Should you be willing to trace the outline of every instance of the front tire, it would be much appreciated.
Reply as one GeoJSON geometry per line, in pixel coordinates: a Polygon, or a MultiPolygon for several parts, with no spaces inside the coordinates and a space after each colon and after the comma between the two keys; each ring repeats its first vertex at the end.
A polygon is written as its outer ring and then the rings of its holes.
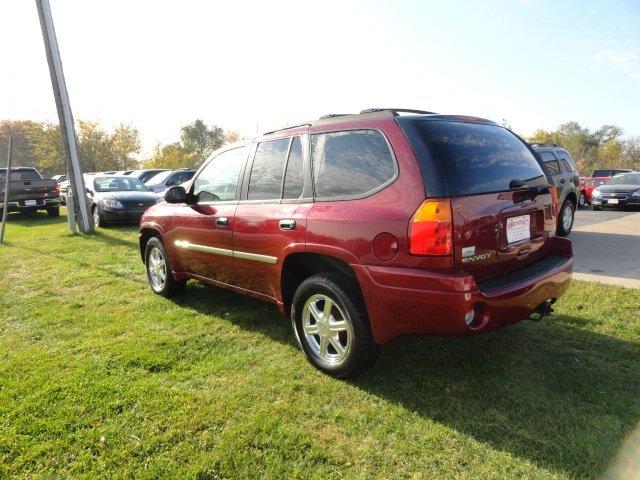
{"type": "Polygon", "coordinates": [[[170,297],[183,292],[187,281],[176,281],[172,273],[170,264],[162,241],[157,237],[152,237],[147,243],[145,249],[145,266],[150,287],[154,293],[166,297],[170,297]]]}
{"type": "Polygon", "coordinates": [[[573,203],[569,200],[565,200],[560,210],[559,214],[557,230],[558,235],[563,237],[568,236],[571,231],[574,222],[575,214],[575,208],[573,203]]]}
{"type": "Polygon", "coordinates": [[[378,356],[379,348],[373,339],[363,299],[353,283],[338,275],[329,273],[320,273],[312,276],[303,281],[296,291],[293,299],[291,317],[295,335],[300,348],[312,365],[325,373],[337,378],[353,377],[372,366],[378,356]]]}
{"type": "Polygon", "coordinates": [[[107,224],[102,215],[100,212],[99,208],[96,204],[93,208],[92,212],[94,225],[97,229],[99,227],[103,228],[107,226],[107,224]]]}
{"type": "Polygon", "coordinates": [[[602,211],[603,209],[603,207],[601,206],[592,205],[592,210],[595,211],[602,211]]]}
{"type": "Polygon", "coordinates": [[[586,204],[586,198],[584,192],[580,192],[580,194],[578,202],[578,206],[580,207],[584,207],[586,204]]]}

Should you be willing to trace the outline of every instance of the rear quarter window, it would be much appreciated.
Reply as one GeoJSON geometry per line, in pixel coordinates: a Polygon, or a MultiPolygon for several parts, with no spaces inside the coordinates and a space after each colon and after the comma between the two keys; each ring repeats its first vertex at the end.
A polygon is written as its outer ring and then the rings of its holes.
{"type": "Polygon", "coordinates": [[[376,191],[393,181],[397,174],[397,168],[395,160],[385,137],[377,130],[354,130],[315,134],[311,135],[311,151],[313,166],[315,193],[315,197],[326,198],[354,197],[367,195],[376,191]]]}
{"type": "Polygon", "coordinates": [[[435,120],[417,122],[418,130],[437,158],[445,178],[449,195],[462,196],[510,190],[511,180],[523,180],[527,186],[544,185],[548,183],[542,168],[534,156],[524,143],[506,129],[493,125],[435,120]]]}

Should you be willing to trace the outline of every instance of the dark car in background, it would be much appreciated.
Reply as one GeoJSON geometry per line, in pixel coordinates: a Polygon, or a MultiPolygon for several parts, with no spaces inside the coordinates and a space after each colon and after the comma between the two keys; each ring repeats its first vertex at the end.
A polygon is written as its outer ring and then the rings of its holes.
{"type": "Polygon", "coordinates": [[[188,181],[194,176],[196,170],[184,169],[179,170],[170,170],[158,173],[145,182],[144,182],[146,186],[156,193],[161,193],[171,186],[179,185],[188,181]]]}
{"type": "MultiPolygon", "coordinates": [[[[9,191],[7,211],[18,211],[22,213],[26,213],[35,212],[39,210],[46,210],[49,216],[55,217],[59,216],[60,197],[59,190],[59,185],[57,181],[53,179],[43,179],[42,175],[33,167],[18,167],[11,169],[9,176],[9,191]]],[[[5,184],[7,172],[7,168],[0,168],[0,212],[5,208],[4,201],[4,196],[5,184]]]]}
{"type": "Polygon", "coordinates": [[[592,173],[591,178],[607,178],[623,173],[628,173],[635,172],[631,169],[623,168],[613,168],[609,169],[595,169],[592,173]]]}
{"type": "Polygon", "coordinates": [[[158,200],[158,196],[136,178],[119,175],[104,175],[98,174],[94,176],[85,176],[85,183],[95,226],[104,227],[112,223],[138,223],[144,212],[150,207],[156,204],[158,200]]]}
{"type": "Polygon", "coordinates": [[[605,183],[594,190],[591,196],[591,203],[593,210],[601,210],[605,207],[611,207],[619,209],[623,209],[626,207],[636,207],[640,206],[640,173],[636,172],[630,172],[616,175],[612,177],[605,183]]]}
{"type": "Polygon", "coordinates": [[[557,234],[561,236],[567,236],[571,231],[574,221],[575,215],[575,211],[579,203],[580,195],[580,176],[571,156],[567,150],[553,143],[549,143],[539,144],[535,143],[531,146],[544,163],[548,174],[552,177],[554,185],[557,186],[559,211],[558,213],[557,234]]]}

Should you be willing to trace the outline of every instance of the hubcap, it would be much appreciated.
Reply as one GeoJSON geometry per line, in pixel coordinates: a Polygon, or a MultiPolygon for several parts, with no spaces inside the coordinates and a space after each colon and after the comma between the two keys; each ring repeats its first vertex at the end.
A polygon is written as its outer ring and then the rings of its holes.
{"type": "Polygon", "coordinates": [[[327,362],[336,364],[342,362],[348,354],[352,345],[353,331],[350,321],[339,306],[328,296],[321,294],[315,294],[308,299],[304,306],[302,316],[302,326],[306,342],[316,356],[327,362]]]}
{"type": "Polygon", "coordinates": [[[98,226],[100,222],[100,218],[98,209],[96,208],[95,207],[93,215],[94,221],[94,225],[98,226]]]}
{"type": "Polygon", "coordinates": [[[563,214],[563,226],[565,231],[567,231],[571,228],[573,220],[573,209],[569,206],[567,206],[564,211],[563,214]]]}
{"type": "Polygon", "coordinates": [[[151,285],[154,290],[159,291],[164,287],[166,280],[166,263],[162,252],[156,247],[152,247],[148,257],[147,268],[151,285]]]}
{"type": "Polygon", "coordinates": [[[584,206],[585,202],[585,198],[584,194],[580,194],[579,200],[579,204],[580,206],[584,206]]]}

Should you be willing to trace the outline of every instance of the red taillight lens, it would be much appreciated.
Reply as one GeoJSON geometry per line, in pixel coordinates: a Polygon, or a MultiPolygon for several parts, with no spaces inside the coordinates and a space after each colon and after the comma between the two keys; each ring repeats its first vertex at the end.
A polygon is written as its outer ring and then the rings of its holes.
{"type": "Polygon", "coordinates": [[[449,200],[439,200],[431,199],[423,202],[413,216],[409,225],[409,253],[415,255],[436,255],[440,256],[451,255],[453,251],[453,227],[451,207],[449,200]]]}
{"type": "Polygon", "coordinates": [[[60,193],[61,189],[60,184],[58,183],[56,183],[56,192],[59,193],[60,193]]]}

